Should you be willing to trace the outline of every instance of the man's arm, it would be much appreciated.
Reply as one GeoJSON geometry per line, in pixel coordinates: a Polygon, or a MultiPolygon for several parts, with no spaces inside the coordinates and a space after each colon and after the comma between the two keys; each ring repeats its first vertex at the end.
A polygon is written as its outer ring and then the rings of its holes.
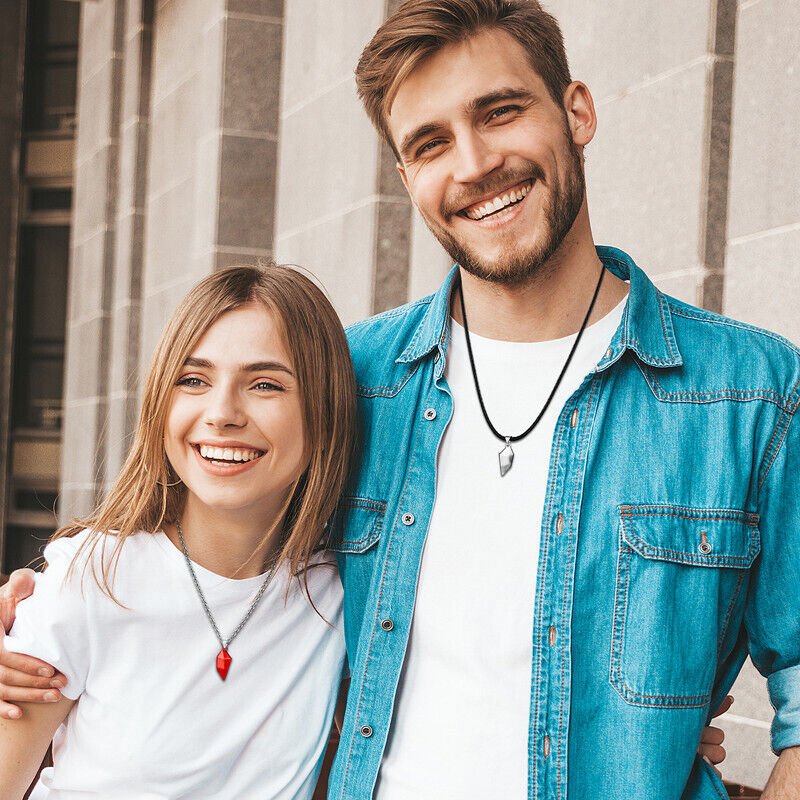
{"type": "Polygon", "coordinates": [[[794,746],[783,750],[772,772],[760,800],[796,800],[800,795],[800,746],[794,746]]]}
{"type": "MultiPolygon", "coordinates": [[[[21,709],[12,703],[55,703],[62,697],[59,689],[66,685],[66,678],[43,661],[29,656],[8,652],[3,646],[0,635],[0,718],[17,719],[21,717],[21,709]]],[[[31,595],[34,589],[34,574],[32,570],[16,570],[5,585],[0,588],[0,623],[6,633],[10,630],[15,619],[17,603],[31,595]]]]}
{"type": "Polygon", "coordinates": [[[0,720],[0,800],[20,800],[33,780],[56,730],[66,716],[75,701],[62,697],[56,704],[22,704],[22,717],[17,721],[0,720]]]}

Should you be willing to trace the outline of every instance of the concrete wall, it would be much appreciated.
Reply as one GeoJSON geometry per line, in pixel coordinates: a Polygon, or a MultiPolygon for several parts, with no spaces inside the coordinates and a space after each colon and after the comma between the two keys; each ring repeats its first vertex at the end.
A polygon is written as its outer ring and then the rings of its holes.
{"type": "Polygon", "coordinates": [[[361,49],[384,18],[387,8],[383,0],[360,2],[294,0],[286,5],[284,33],[284,66],[282,74],[278,182],[275,248],[278,261],[299,264],[311,270],[328,290],[345,324],[406,301],[407,297],[411,224],[410,205],[387,147],[378,140],[357,99],[352,73],[361,49]]]}

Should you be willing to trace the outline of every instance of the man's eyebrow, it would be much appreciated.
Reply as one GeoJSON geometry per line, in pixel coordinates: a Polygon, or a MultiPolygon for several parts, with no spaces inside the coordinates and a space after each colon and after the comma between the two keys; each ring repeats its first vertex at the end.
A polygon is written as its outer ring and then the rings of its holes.
{"type": "Polygon", "coordinates": [[[464,109],[466,113],[470,115],[483,110],[499,102],[515,100],[531,101],[535,99],[534,95],[529,90],[519,87],[504,87],[472,99],[465,104],[464,109]]]}
{"type": "MultiPolygon", "coordinates": [[[[520,87],[504,87],[468,101],[464,106],[465,114],[472,115],[481,111],[499,102],[515,100],[530,101],[535,99],[534,95],[528,90],[520,87]]],[[[402,158],[406,159],[413,147],[419,140],[436,131],[446,127],[446,122],[428,122],[417,127],[407,134],[402,140],[399,151],[402,158]]]]}
{"type": "MultiPolygon", "coordinates": [[[[240,369],[246,372],[281,371],[293,376],[291,369],[286,365],[281,362],[275,361],[260,361],[242,365],[240,369]]],[[[214,364],[206,359],[190,356],[185,359],[183,366],[208,369],[214,369],[214,364]]]]}

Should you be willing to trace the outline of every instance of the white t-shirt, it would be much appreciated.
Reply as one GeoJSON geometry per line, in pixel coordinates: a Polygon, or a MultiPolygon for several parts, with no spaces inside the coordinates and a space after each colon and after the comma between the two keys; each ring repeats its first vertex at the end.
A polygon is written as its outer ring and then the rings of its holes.
{"type": "MultiPolygon", "coordinates": [[[[550,408],[531,434],[512,445],[515,455],[512,469],[501,478],[497,455],[504,445],[492,435],[481,413],[468,358],[464,329],[453,321],[445,375],[453,396],[454,412],[439,449],[436,497],[422,560],[413,621],[390,734],[375,793],[375,800],[478,800],[527,797],[528,746],[534,602],[543,511],[551,447],[556,422],[563,405],[605,353],[622,318],[625,301],[586,330],[550,408]]],[[[470,334],[481,390],[489,417],[499,432],[517,436],[529,426],[544,405],[576,337],[532,343],[517,343],[492,340],[470,334]]]]}
{"type": "MultiPolygon", "coordinates": [[[[112,590],[122,607],[102,593],[89,572],[80,587],[81,567],[62,585],[70,561],[84,535],[57,540],[46,547],[47,571],[37,576],[35,594],[18,605],[16,622],[5,642],[7,649],[37,656],[63,672],[69,681],[62,694],[77,700],[54,740],[54,767],[44,773],[33,796],[51,800],[145,800],[215,798],[222,800],[297,800],[312,796],[328,736],[344,659],[341,584],[334,565],[319,565],[309,569],[309,591],[325,622],[317,615],[295,579],[285,600],[289,568],[279,569],[249,621],[229,647],[232,662],[225,682],[216,671],[216,656],[220,648],[193,585],[182,553],[161,533],[137,533],[124,543],[112,590]]],[[[264,578],[227,579],[194,564],[195,572],[224,639],[235,630],[264,578]]],[[[100,564],[98,547],[91,563],[100,564]]]]}

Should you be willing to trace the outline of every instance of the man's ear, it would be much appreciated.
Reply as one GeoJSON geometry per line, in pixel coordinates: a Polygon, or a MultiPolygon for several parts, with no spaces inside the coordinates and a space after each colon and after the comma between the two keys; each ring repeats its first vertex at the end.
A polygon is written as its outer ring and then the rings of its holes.
{"type": "Polygon", "coordinates": [[[597,118],[592,96],[587,86],[582,82],[574,81],[566,89],[564,93],[563,104],[573,141],[577,145],[582,147],[588,144],[594,137],[597,127],[597,118]]]}
{"type": "Polygon", "coordinates": [[[405,170],[400,162],[396,162],[396,168],[400,176],[406,191],[410,193],[408,182],[405,170]]]}

